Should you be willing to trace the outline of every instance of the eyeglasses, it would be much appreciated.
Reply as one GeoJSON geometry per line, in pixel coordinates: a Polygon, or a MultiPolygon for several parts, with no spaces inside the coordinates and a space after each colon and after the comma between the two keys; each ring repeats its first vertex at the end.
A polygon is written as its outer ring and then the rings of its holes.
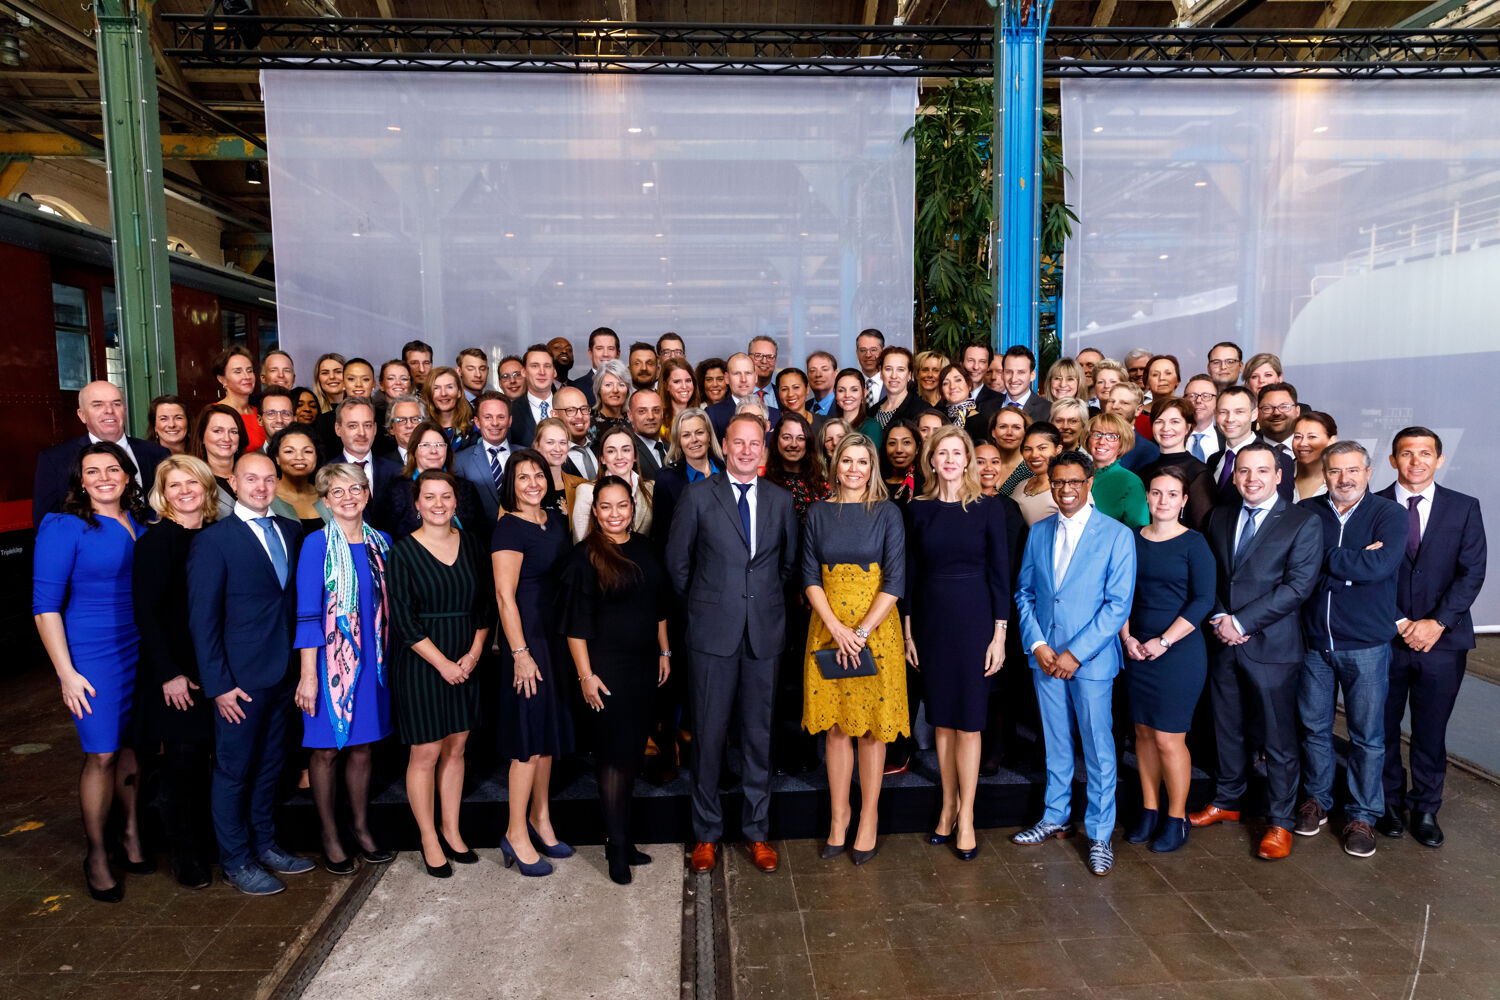
{"type": "Polygon", "coordinates": [[[1259,411],[1263,414],[1270,414],[1274,413],[1289,414],[1296,412],[1299,408],[1298,404],[1292,403],[1284,403],[1280,404],[1267,404],[1259,406],[1259,411]]]}
{"type": "Polygon", "coordinates": [[[1198,393],[1187,393],[1184,397],[1195,403],[1207,400],[1212,400],[1217,398],[1218,394],[1213,392],[1200,392],[1198,393]]]}
{"type": "Polygon", "coordinates": [[[438,450],[445,449],[449,446],[444,442],[421,442],[414,447],[419,450],[424,449],[438,450]]]}
{"type": "Polygon", "coordinates": [[[422,422],[423,417],[419,415],[414,416],[402,417],[396,417],[392,418],[392,423],[396,425],[414,425],[422,422]]]}
{"type": "Polygon", "coordinates": [[[1095,431],[1090,436],[1091,439],[1105,442],[1118,442],[1121,438],[1121,434],[1114,432],[1103,432],[1095,431]]]}
{"type": "Polygon", "coordinates": [[[525,377],[525,371],[521,372],[500,373],[498,378],[502,380],[521,379],[525,377]]]}
{"type": "Polygon", "coordinates": [[[1207,362],[1209,367],[1219,369],[1232,367],[1241,363],[1240,361],[1231,359],[1211,359],[1207,362]]]}
{"type": "Polygon", "coordinates": [[[586,406],[576,406],[572,407],[553,407],[552,413],[562,414],[569,417],[588,413],[590,409],[586,406]]]}
{"type": "Polygon", "coordinates": [[[775,361],[778,355],[774,353],[752,353],[748,356],[755,361],[775,361]]]}
{"type": "Polygon", "coordinates": [[[288,409],[268,409],[263,407],[261,411],[261,416],[267,418],[290,418],[293,411],[288,409]]]}
{"type": "Polygon", "coordinates": [[[357,498],[364,495],[367,491],[367,487],[357,484],[353,484],[347,487],[334,487],[328,491],[329,498],[335,500],[340,500],[346,497],[357,498]]]}
{"type": "Polygon", "coordinates": [[[1080,489],[1087,484],[1088,479],[1079,479],[1057,480],[1055,479],[1050,481],[1050,488],[1055,491],[1061,489],[1080,489]]]}

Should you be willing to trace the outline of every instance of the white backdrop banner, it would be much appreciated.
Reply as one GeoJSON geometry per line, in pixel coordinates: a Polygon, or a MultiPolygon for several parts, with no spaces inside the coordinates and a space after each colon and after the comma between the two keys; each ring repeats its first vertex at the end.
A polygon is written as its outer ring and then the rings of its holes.
{"type": "MultiPolygon", "coordinates": [[[[1496,525],[1494,491],[1500,460],[1500,414],[1493,402],[1500,357],[1500,127],[1500,86],[1491,81],[1204,81],[1111,79],[1063,82],[1063,121],[1068,200],[1081,220],[1067,246],[1061,330],[1066,354],[1092,346],[1117,359],[1136,346],[1179,357],[1184,378],[1204,370],[1207,351],[1220,339],[1279,355],[1303,402],[1335,416],[1341,437],[1366,444],[1376,461],[1375,489],[1394,480],[1387,462],[1394,431],[1416,423],[1439,431],[1447,457],[1438,482],[1480,498],[1490,525],[1496,525]]],[[[1500,627],[1500,586],[1490,585],[1475,608],[1476,624],[1500,627]]],[[[1490,547],[1490,578],[1500,572],[1500,543],[1490,547]]]]}
{"type": "Polygon", "coordinates": [[[327,350],[361,354],[378,365],[414,338],[434,344],[439,365],[470,345],[499,356],[561,334],[574,341],[576,375],[585,369],[586,335],[597,326],[613,327],[626,345],[673,331],[685,336],[691,360],[743,350],[754,334],[776,337],[785,365],[820,347],[852,361],[858,330],[878,326],[892,343],[912,343],[914,158],[902,135],[912,124],[917,93],[912,80],[467,73],[272,71],[264,74],[280,335],[307,381],[314,357],[327,350]]]}

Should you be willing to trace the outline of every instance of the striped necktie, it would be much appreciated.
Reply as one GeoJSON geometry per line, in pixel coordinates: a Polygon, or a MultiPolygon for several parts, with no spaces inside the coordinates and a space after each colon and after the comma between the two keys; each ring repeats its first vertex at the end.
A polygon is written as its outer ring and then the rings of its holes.
{"type": "Polygon", "coordinates": [[[503,466],[500,460],[500,455],[504,449],[499,446],[487,446],[493,481],[496,489],[500,490],[503,474],[503,466]]]}

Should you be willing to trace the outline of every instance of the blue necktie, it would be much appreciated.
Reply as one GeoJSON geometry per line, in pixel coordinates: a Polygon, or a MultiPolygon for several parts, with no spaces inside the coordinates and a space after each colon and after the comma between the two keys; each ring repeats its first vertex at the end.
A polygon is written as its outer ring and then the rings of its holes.
{"type": "Polygon", "coordinates": [[[549,403],[545,400],[540,403],[540,415],[542,419],[547,419],[549,415],[549,403]]]}
{"type": "Polygon", "coordinates": [[[1243,509],[1245,514],[1248,519],[1241,533],[1239,541],[1236,547],[1234,562],[1237,566],[1256,532],[1256,517],[1263,511],[1259,508],[1246,505],[1243,509]]]}
{"type": "Polygon", "coordinates": [[[501,450],[498,446],[493,446],[488,448],[489,458],[489,462],[495,487],[497,491],[501,489],[503,477],[503,468],[500,462],[499,457],[501,450]]]}
{"type": "Polygon", "coordinates": [[[282,540],[272,517],[255,518],[255,523],[259,526],[264,538],[280,584],[285,587],[288,576],[288,564],[286,554],[282,540]]]}
{"type": "Polygon", "coordinates": [[[1207,432],[1195,432],[1192,436],[1192,443],[1189,451],[1200,461],[1206,462],[1207,456],[1204,451],[1203,445],[1203,441],[1206,436],[1207,432]]]}
{"type": "Polygon", "coordinates": [[[754,484],[732,483],[739,492],[738,503],[738,510],[747,545],[753,549],[752,543],[752,531],[751,516],[747,497],[748,491],[754,484]]]}

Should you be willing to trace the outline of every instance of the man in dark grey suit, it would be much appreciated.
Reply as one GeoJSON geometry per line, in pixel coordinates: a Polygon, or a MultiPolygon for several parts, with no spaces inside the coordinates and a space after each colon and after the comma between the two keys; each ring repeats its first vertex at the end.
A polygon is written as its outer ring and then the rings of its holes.
{"type": "Polygon", "coordinates": [[[746,412],[731,417],[724,437],[725,471],[688,486],[673,516],[665,557],[667,570],[677,594],[687,600],[687,639],[696,748],[692,805],[696,841],[692,862],[695,872],[712,870],[723,826],[718,780],[736,698],[739,706],[744,804],[742,826],[754,864],[762,871],[775,871],[778,857],[768,842],[771,763],[770,744],[777,664],[785,644],[786,617],[782,585],[796,567],[799,530],[790,493],[756,476],[764,456],[767,425],[757,414],[746,412]]]}
{"type": "Polygon", "coordinates": [[[120,389],[107,381],[100,380],[89,383],[79,391],[77,415],[88,433],[42,451],[37,460],[33,496],[32,522],[39,526],[45,514],[59,512],[67,492],[71,465],[80,451],[91,442],[107,441],[119,445],[136,466],[136,480],[145,496],[153,485],[157,465],[169,456],[166,449],[154,443],[126,435],[126,406],[120,389]]]}
{"type": "Polygon", "coordinates": [[[1290,855],[1299,775],[1297,697],[1305,650],[1299,611],[1316,587],[1323,559],[1323,530],[1315,513],[1290,504],[1277,493],[1282,474],[1273,447],[1256,439],[1237,448],[1232,477],[1242,503],[1218,506],[1209,514],[1204,531],[1219,569],[1215,606],[1211,619],[1214,642],[1208,680],[1219,755],[1215,795],[1210,805],[1188,817],[1194,827],[1238,820],[1251,766],[1251,731],[1261,730],[1266,757],[1269,827],[1260,842],[1258,856],[1271,861],[1290,855]]]}

